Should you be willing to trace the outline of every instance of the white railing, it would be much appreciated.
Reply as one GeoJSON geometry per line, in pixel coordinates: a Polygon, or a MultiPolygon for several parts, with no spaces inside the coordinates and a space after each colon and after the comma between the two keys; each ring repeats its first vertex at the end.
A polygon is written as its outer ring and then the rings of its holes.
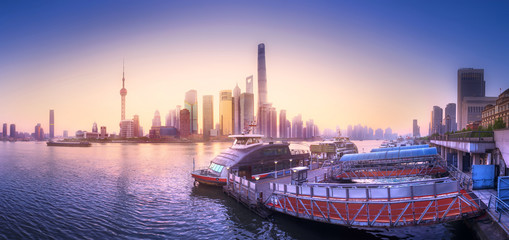
{"type": "Polygon", "coordinates": [[[253,204],[257,203],[260,199],[260,195],[257,190],[257,185],[253,182],[248,180],[244,177],[239,177],[232,173],[229,173],[228,176],[227,183],[227,187],[232,193],[236,194],[239,198],[248,203],[253,204]]]}
{"type": "Polygon", "coordinates": [[[269,185],[271,190],[285,194],[306,195],[313,197],[325,197],[347,199],[381,200],[382,199],[386,200],[407,198],[410,199],[426,197],[434,197],[444,195],[457,193],[460,191],[460,187],[457,181],[440,182],[431,180],[429,183],[416,185],[404,186],[400,183],[394,184],[386,184],[379,187],[372,187],[364,186],[361,184],[353,184],[349,187],[341,186],[336,186],[332,187],[328,186],[312,185],[307,185],[301,186],[284,184],[272,183],[269,185]]]}

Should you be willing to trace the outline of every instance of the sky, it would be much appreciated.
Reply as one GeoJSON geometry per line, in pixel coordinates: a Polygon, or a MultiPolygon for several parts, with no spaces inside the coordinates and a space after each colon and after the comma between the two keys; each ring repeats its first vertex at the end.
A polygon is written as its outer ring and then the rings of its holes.
{"type": "Polygon", "coordinates": [[[445,108],[447,103],[455,103],[457,95],[457,69],[466,67],[485,68],[486,96],[495,96],[509,87],[509,1],[313,1],[51,1],[45,1],[0,1],[0,123],[17,124],[17,131],[33,132],[35,124],[40,123],[47,133],[49,128],[49,109],[55,109],[55,133],[60,136],[65,129],[72,135],[78,130],[90,131],[94,122],[107,128],[109,133],[118,132],[120,117],[120,92],[122,81],[122,65],[124,60],[127,93],[126,102],[126,117],[138,114],[146,134],[150,128],[154,114],[157,109],[163,118],[177,105],[183,105],[185,92],[191,89],[197,90],[199,103],[199,127],[202,127],[202,95],[214,95],[215,124],[218,118],[219,90],[234,89],[236,84],[245,92],[245,78],[253,74],[257,93],[257,45],[265,42],[266,50],[268,99],[278,111],[285,108],[289,119],[300,113],[304,120],[312,119],[321,129],[360,124],[377,129],[390,127],[399,134],[412,133],[412,119],[418,119],[422,135],[427,135],[431,109],[435,105],[445,108]]]}

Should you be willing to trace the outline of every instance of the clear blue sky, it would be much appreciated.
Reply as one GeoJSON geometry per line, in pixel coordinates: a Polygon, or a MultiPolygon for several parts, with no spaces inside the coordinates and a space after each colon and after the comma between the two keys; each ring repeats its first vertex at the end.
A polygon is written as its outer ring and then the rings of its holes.
{"type": "Polygon", "coordinates": [[[494,96],[509,86],[509,1],[374,1],[45,1],[0,1],[0,102],[0,122],[16,123],[21,131],[31,131],[38,121],[48,130],[48,109],[56,110],[58,136],[64,128],[73,132],[79,129],[88,130],[94,121],[107,126],[110,132],[117,131],[120,112],[121,59],[126,58],[127,80],[127,115],[139,114],[145,130],[149,128],[154,111],[158,109],[163,117],[176,105],[182,105],[184,91],[197,88],[199,96],[218,93],[221,89],[232,89],[237,82],[244,91],[243,81],[247,75],[256,75],[256,44],[266,42],[269,98],[278,109],[287,109],[289,117],[301,113],[305,119],[312,118],[323,128],[359,123],[376,128],[392,127],[397,133],[410,133],[413,118],[419,119],[422,134],[426,133],[432,105],[444,106],[456,100],[456,70],[462,67],[485,68],[486,94],[494,96]]]}

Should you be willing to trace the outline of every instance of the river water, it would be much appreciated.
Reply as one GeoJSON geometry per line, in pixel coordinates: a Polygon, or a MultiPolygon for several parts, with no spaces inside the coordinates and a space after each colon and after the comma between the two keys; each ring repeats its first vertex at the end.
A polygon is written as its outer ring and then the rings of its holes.
{"type": "MultiPolygon", "coordinates": [[[[306,221],[276,214],[269,220],[261,219],[237,202],[229,198],[218,188],[202,186],[194,187],[190,173],[193,168],[193,157],[197,168],[206,167],[211,159],[222,150],[228,147],[231,143],[161,144],[94,144],[89,148],[47,147],[44,142],[0,142],[0,239],[7,239],[223,239],[407,239],[473,239],[474,233],[462,222],[457,222],[430,226],[410,227],[387,230],[361,230],[306,221]]],[[[367,152],[381,143],[376,141],[356,142],[360,152],[367,152]]]]}

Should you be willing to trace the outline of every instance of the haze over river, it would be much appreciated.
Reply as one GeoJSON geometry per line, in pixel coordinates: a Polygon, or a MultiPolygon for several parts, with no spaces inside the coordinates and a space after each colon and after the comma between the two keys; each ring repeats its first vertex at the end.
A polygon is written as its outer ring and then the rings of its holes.
{"type": "MultiPolygon", "coordinates": [[[[377,238],[438,239],[472,239],[474,234],[463,222],[457,222],[430,226],[410,227],[388,230],[383,229],[367,231],[305,221],[282,215],[275,215],[269,220],[262,219],[237,202],[229,198],[218,188],[204,186],[194,187],[190,174],[195,157],[197,169],[207,167],[210,160],[222,150],[229,147],[230,143],[156,144],[121,144],[117,143],[101,144],[95,143],[88,148],[47,147],[45,142],[0,142],[0,239],[135,239],[141,238],[160,239],[364,239],[377,238]]],[[[369,152],[371,148],[379,146],[381,141],[355,141],[360,152],[369,152]]]]}

